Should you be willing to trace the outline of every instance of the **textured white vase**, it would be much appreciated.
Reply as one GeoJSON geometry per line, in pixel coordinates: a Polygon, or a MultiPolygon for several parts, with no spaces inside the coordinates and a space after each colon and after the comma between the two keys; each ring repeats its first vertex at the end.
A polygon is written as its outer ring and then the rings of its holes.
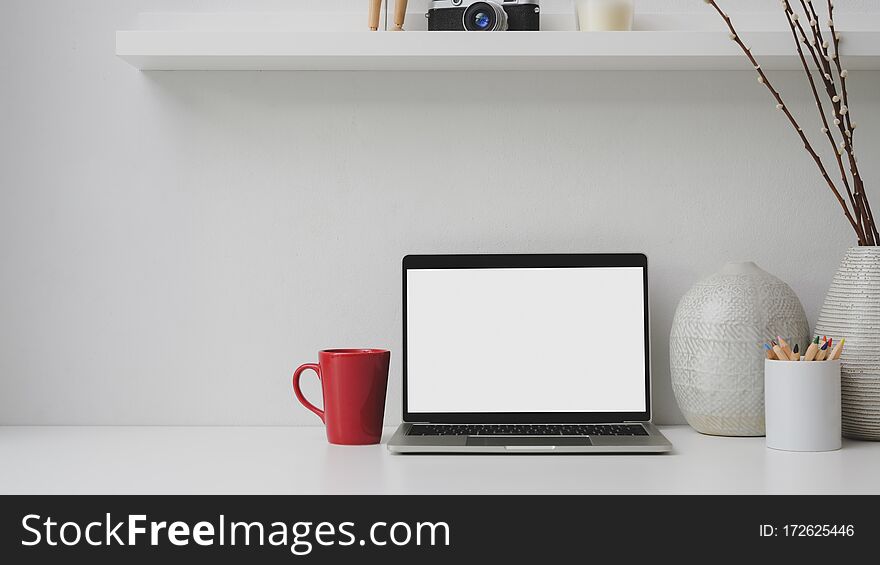
{"type": "Polygon", "coordinates": [[[778,335],[803,348],[809,338],[809,325],[802,305],[792,289],[787,284],[750,262],[727,264],[717,273],[699,282],[681,299],[674,317],[670,338],[670,365],[673,390],[679,406],[689,424],[703,434],[731,436],[762,436],[765,431],[764,404],[764,342],[778,335]]]}
{"type": "Polygon", "coordinates": [[[880,247],[852,247],[845,255],[827,293],[816,327],[816,333],[846,340],[841,358],[842,392],[842,428],[844,436],[860,439],[880,440],[880,247]]]}

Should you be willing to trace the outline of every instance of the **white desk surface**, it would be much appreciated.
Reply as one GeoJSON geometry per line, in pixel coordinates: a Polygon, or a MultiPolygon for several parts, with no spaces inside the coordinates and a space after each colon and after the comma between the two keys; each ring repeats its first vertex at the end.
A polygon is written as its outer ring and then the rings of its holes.
{"type": "MultiPolygon", "coordinates": [[[[0,427],[0,494],[96,493],[151,494],[247,494],[480,494],[717,493],[721,494],[772,493],[880,493],[880,443],[845,441],[842,451],[822,453],[790,453],[765,449],[763,438],[721,438],[700,435],[686,426],[662,427],[676,449],[669,455],[546,455],[394,456],[383,445],[350,447],[328,445],[320,427],[0,427]]],[[[391,436],[394,428],[387,428],[384,440],[391,436]]]]}

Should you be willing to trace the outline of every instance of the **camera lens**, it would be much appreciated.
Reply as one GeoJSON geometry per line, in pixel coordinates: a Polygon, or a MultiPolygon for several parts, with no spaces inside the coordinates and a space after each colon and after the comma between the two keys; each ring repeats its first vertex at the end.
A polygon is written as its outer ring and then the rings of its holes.
{"type": "Polygon", "coordinates": [[[494,2],[475,2],[468,7],[464,14],[463,19],[464,28],[468,31],[498,31],[507,29],[507,15],[503,8],[494,2]]]}
{"type": "Polygon", "coordinates": [[[491,24],[491,19],[489,15],[483,12],[478,12],[475,16],[474,23],[477,28],[482,30],[487,28],[491,24]]]}

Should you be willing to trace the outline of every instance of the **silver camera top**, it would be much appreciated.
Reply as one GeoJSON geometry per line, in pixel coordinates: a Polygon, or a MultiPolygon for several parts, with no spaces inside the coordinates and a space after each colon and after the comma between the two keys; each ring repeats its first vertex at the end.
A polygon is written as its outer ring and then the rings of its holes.
{"type": "MultiPolygon", "coordinates": [[[[485,0],[431,0],[431,7],[432,9],[468,6],[479,1],[487,1],[485,0]]],[[[507,5],[540,5],[540,0],[489,0],[487,3],[497,4],[502,6],[507,5]]]]}
{"type": "Polygon", "coordinates": [[[540,9],[539,0],[433,0],[427,14],[429,31],[507,31],[511,29],[515,31],[536,31],[540,30],[539,17],[540,9]]]}

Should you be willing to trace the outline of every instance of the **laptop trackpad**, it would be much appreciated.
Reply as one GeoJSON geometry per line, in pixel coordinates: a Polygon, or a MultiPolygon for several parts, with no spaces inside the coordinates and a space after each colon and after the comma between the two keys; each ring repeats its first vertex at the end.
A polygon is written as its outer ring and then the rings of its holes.
{"type": "Polygon", "coordinates": [[[488,437],[486,436],[478,437],[468,436],[466,446],[545,446],[549,447],[556,446],[588,446],[593,445],[588,437],[548,437],[544,436],[526,437],[496,436],[488,437]]]}

